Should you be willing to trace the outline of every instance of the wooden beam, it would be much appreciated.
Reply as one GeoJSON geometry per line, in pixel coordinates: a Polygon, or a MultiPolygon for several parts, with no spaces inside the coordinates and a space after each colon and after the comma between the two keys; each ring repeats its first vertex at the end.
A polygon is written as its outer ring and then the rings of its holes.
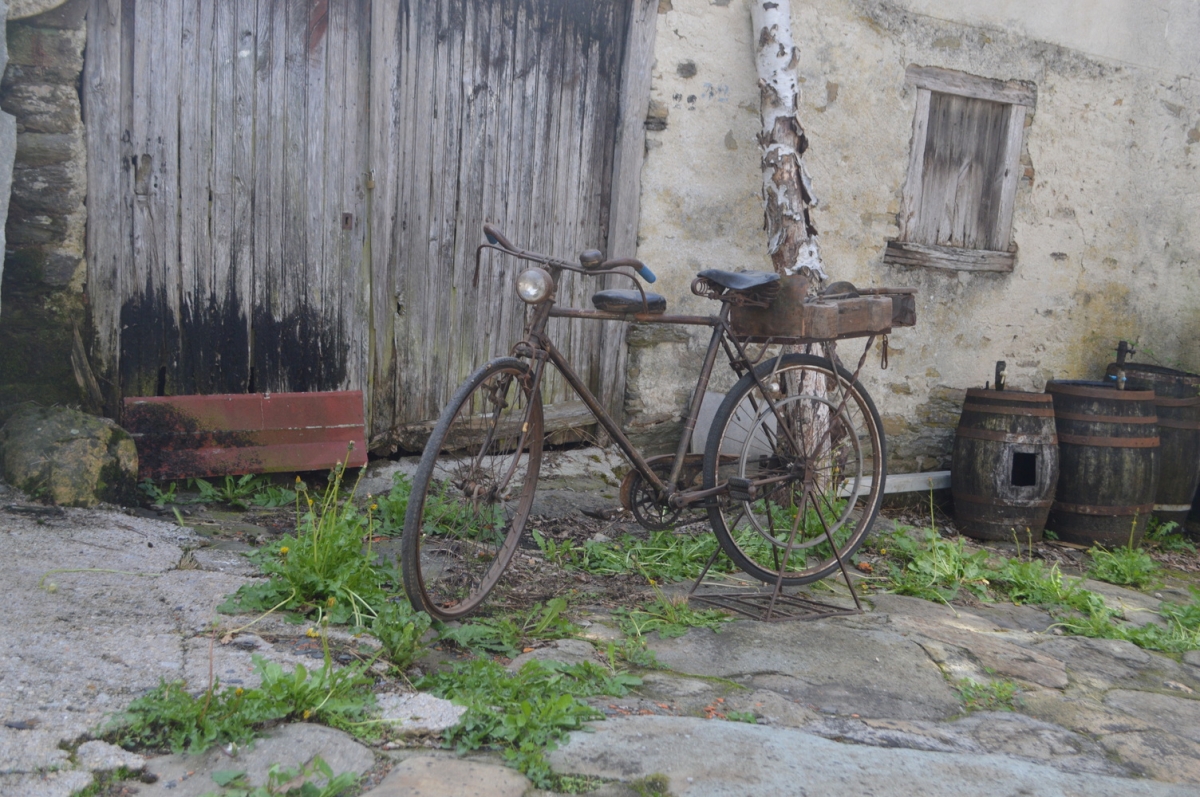
{"type": "Polygon", "coordinates": [[[1032,108],[1036,106],[1036,86],[1033,82],[1012,80],[1006,81],[981,77],[954,70],[910,64],[906,70],[905,81],[922,89],[1032,108]]]}
{"type": "MultiPolygon", "coordinates": [[[[635,0],[631,9],[625,49],[620,100],[620,110],[612,174],[607,257],[636,257],[640,204],[641,174],[645,151],[645,121],[649,106],[658,5],[658,0],[635,0]]],[[[600,363],[600,402],[620,425],[623,416],[627,356],[625,322],[604,323],[600,363]]],[[[615,278],[609,277],[605,287],[615,287],[615,278]]]]}
{"type": "Polygon", "coordinates": [[[889,240],[882,261],[888,265],[921,266],[958,271],[992,272],[1009,273],[1014,269],[1016,251],[1005,252],[927,245],[895,240],[889,240]]]}

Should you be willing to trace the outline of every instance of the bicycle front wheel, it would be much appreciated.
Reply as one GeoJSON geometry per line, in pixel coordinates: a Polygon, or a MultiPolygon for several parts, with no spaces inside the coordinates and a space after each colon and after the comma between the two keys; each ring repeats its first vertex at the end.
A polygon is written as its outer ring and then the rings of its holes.
{"type": "Polygon", "coordinates": [[[405,590],[413,606],[442,621],[461,618],[477,608],[496,585],[511,560],[531,510],[542,456],[543,420],[540,393],[533,391],[533,373],[525,362],[507,356],[493,360],[479,369],[457,390],[432,431],[415,474],[405,518],[400,558],[405,590]]]}
{"type": "Polygon", "coordinates": [[[839,566],[828,541],[832,537],[844,562],[858,549],[878,514],[884,488],[886,453],[882,425],[871,399],[849,373],[814,355],[788,354],[764,362],[755,369],[763,388],[748,373],[735,385],[717,411],[707,441],[704,465],[705,489],[729,482],[738,489],[719,496],[709,511],[710,522],[722,548],[739,568],[761,581],[774,584],[781,574],[784,585],[801,585],[825,578],[839,566]]]}

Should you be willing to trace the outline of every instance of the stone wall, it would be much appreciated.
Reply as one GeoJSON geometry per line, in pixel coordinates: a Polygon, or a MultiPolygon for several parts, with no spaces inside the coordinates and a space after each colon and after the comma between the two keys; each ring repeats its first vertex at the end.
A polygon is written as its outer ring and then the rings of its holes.
{"type": "MultiPolygon", "coordinates": [[[[892,472],[946,468],[963,392],[990,378],[996,360],[1007,360],[1011,387],[1039,391],[1049,378],[1098,378],[1120,338],[1139,341],[1143,358],[1200,370],[1200,226],[1200,192],[1196,191],[1200,146],[1200,94],[1196,50],[1180,44],[1200,40],[1200,5],[1171,0],[1172,26],[1122,24],[1146,6],[1136,0],[1107,0],[1099,27],[1073,26],[1072,5],[1064,0],[954,0],[824,0],[791,3],[803,85],[801,116],[811,143],[806,157],[820,202],[815,216],[830,277],[866,286],[917,286],[918,326],[892,334],[890,369],[881,372],[877,356],[867,362],[862,380],[875,399],[888,431],[892,472]],[[908,64],[941,67],[990,78],[1034,82],[1038,101],[1028,123],[1013,229],[1018,255],[1012,274],[986,274],[883,265],[884,241],[895,236],[913,126],[915,90],[904,82],[908,64]],[[1105,33],[1114,29],[1136,38],[1133,44],[1105,33]]],[[[748,8],[743,0],[662,0],[658,22],[638,253],[656,272],[672,311],[708,312],[713,308],[687,291],[694,273],[703,268],[768,269],[759,193],[758,100],[748,8]]],[[[683,410],[706,340],[698,337],[634,344],[630,350],[629,425],[644,432],[675,421],[683,410]]]]}
{"type": "Polygon", "coordinates": [[[71,0],[47,11],[41,2],[38,15],[8,21],[7,38],[10,59],[0,87],[0,108],[16,116],[17,148],[11,199],[6,228],[7,244],[0,301],[0,415],[17,402],[33,399],[45,403],[87,403],[71,363],[76,329],[86,338],[84,239],[86,216],[86,151],[80,103],[80,83],[84,56],[86,0],[71,0]]]}

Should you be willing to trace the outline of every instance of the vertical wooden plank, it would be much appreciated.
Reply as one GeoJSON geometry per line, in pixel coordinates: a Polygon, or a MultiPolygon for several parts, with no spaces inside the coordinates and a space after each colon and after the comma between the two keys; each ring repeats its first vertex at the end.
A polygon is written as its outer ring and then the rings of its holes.
{"type": "Polygon", "coordinates": [[[338,286],[341,296],[338,306],[343,309],[339,322],[347,352],[346,385],[352,389],[360,389],[368,396],[368,373],[370,330],[369,296],[371,284],[371,271],[366,240],[369,216],[366,187],[369,158],[370,124],[368,112],[371,17],[371,0],[356,0],[347,7],[349,12],[343,24],[345,41],[344,56],[345,91],[343,104],[344,156],[340,191],[342,212],[351,214],[351,229],[341,231],[339,262],[340,281],[338,286]]]}
{"type": "MultiPolygon", "coordinates": [[[[304,280],[295,298],[307,308],[309,324],[328,323],[330,309],[328,292],[336,276],[329,274],[330,262],[326,249],[330,244],[333,209],[328,207],[327,181],[341,176],[329,174],[328,149],[336,146],[342,120],[333,120],[327,112],[327,91],[339,91],[345,87],[338,85],[339,71],[330,64],[331,40],[337,40],[336,32],[330,30],[330,0],[306,0],[303,34],[303,82],[290,87],[289,101],[298,97],[301,110],[292,118],[301,120],[303,133],[297,141],[303,161],[297,181],[303,186],[304,201],[295,203],[294,210],[297,219],[303,219],[305,248],[293,266],[304,280]]],[[[322,333],[318,338],[318,357],[337,356],[323,349],[339,342],[322,333]]],[[[306,390],[322,389],[313,384],[306,390]]]]}
{"type": "Polygon", "coordinates": [[[1021,175],[1020,157],[1023,144],[1025,122],[1028,109],[1022,105],[1012,105],[1010,111],[1005,132],[1005,140],[1002,159],[1003,174],[994,232],[988,248],[997,251],[1010,251],[1012,238],[1011,232],[1015,203],[1015,196],[1021,175]]]}
{"type": "MultiPolygon", "coordinates": [[[[120,351],[120,309],[126,298],[120,279],[132,258],[129,236],[129,197],[132,192],[132,174],[122,146],[129,109],[122,104],[122,67],[125,47],[131,43],[123,38],[122,4],[99,0],[91,0],[87,18],[88,53],[84,65],[83,120],[89,131],[87,138],[87,170],[90,195],[104,200],[90,203],[87,230],[87,288],[96,334],[96,362],[101,371],[112,376],[118,372],[120,351]]],[[[114,379],[106,401],[110,413],[115,413],[120,406],[119,383],[114,379]]]]}
{"type": "Polygon", "coordinates": [[[283,68],[286,28],[283,0],[258,0],[256,28],[259,37],[256,51],[254,107],[254,182],[253,201],[254,261],[252,333],[253,384],[257,391],[279,391],[283,384],[276,369],[280,358],[280,341],[278,332],[285,313],[278,294],[283,270],[283,116],[285,112],[283,68]]]}
{"type": "Polygon", "coordinates": [[[179,69],[178,102],[179,192],[178,196],[179,244],[177,254],[167,251],[165,258],[178,257],[180,296],[180,339],[178,380],[174,391],[179,394],[226,393],[220,359],[218,288],[223,290],[224,284],[218,284],[213,261],[213,231],[209,211],[213,200],[212,163],[215,64],[213,46],[214,22],[212,5],[181,0],[179,52],[188,69],[179,69]]]}
{"type": "Polygon", "coordinates": [[[236,5],[227,11],[232,25],[234,56],[231,116],[230,171],[228,184],[230,216],[229,251],[230,289],[243,315],[240,320],[245,330],[245,342],[238,346],[246,361],[245,390],[253,393],[259,388],[254,379],[251,327],[255,308],[254,284],[255,276],[255,193],[258,165],[255,160],[255,133],[258,123],[256,101],[256,73],[259,55],[258,26],[258,0],[237,0],[236,5]]]}
{"type": "Polygon", "coordinates": [[[237,3],[215,4],[210,12],[212,33],[209,44],[213,75],[213,105],[210,117],[211,143],[207,158],[210,176],[209,191],[210,265],[212,276],[211,305],[217,312],[211,320],[215,327],[214,342],[217,356],[212,369],[219,381],[214,390],[205,392],[238,393],[246,391],[249,375],[248,298],[238,290],[238,276],[233,263],[232,246],[235,213],[234,202],[235,136],[237,132],[236,78],[240,47],[237,26],[237,3]]]}
{"type": "Polygon", "coordinates": [[[396,178],[398,155],[395,138],[398,134],[397,106],[399,99],[401,45],[399,40],[400,16],[406,10],[400,0],[371,0],[368,64],[369,84],[367,107],[369,130],[366,196],[370,215],[366,241],[369,295],[368,370],[366,397],[367,438],[372,448],[379,446],[387,452],[388,435],[398,411],[395,384],[396,269],[391,267],[392,239],[396,214],[396,178]]]}
{"type": "Polygon", "coordinates": [[[931,99],[931,92],[926,89],[917,89],[916,107],[914,113],[913,130],[907,176],[902,192],[901,212],[899,218],[901,240],[915,241],[917,217],[922,192],[926,145],[931,99]]]}

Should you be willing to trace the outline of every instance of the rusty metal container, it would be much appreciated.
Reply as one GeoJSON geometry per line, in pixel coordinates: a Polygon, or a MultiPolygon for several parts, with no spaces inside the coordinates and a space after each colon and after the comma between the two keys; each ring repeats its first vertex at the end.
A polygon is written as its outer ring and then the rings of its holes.
{"type": "Polygon", "coordinates": [[[976,539],[1015,541],[1023,545],[1041,540],[1053,499],[1059,471],[1059,458],[1052,397],[1048,394],[1005,390],[969,389],[956,432],[951,473],[951,488],[954,501],[956,524],[961,532],[976,539]]]}
{"type": "Polygon", "coordinates": [[[1118,390],[1113,382],[1065,380],[1048,381],[1045,391],[1052,397],[1059,445],[1059,476],[1054,500],[1046,527],[1066,541],[1088,545],[1097,543],[1109,547],[1140,543],[1154,505],[1160,467],[1158,430],[1154,391],[1146,390],[1118,390]]]}
{"type": "Polygon", "coordinates": [[[1107,367],[1107,377],[1113,382],[1123,371],[1127,390],[1150,390],[1154,392],[1159,431],[1161,467],[1153,514],[1161,520],[1175,522],[1184,527],[1200,482],[1200,375],[1150,364],[1112,363],[1107,367]]]}

